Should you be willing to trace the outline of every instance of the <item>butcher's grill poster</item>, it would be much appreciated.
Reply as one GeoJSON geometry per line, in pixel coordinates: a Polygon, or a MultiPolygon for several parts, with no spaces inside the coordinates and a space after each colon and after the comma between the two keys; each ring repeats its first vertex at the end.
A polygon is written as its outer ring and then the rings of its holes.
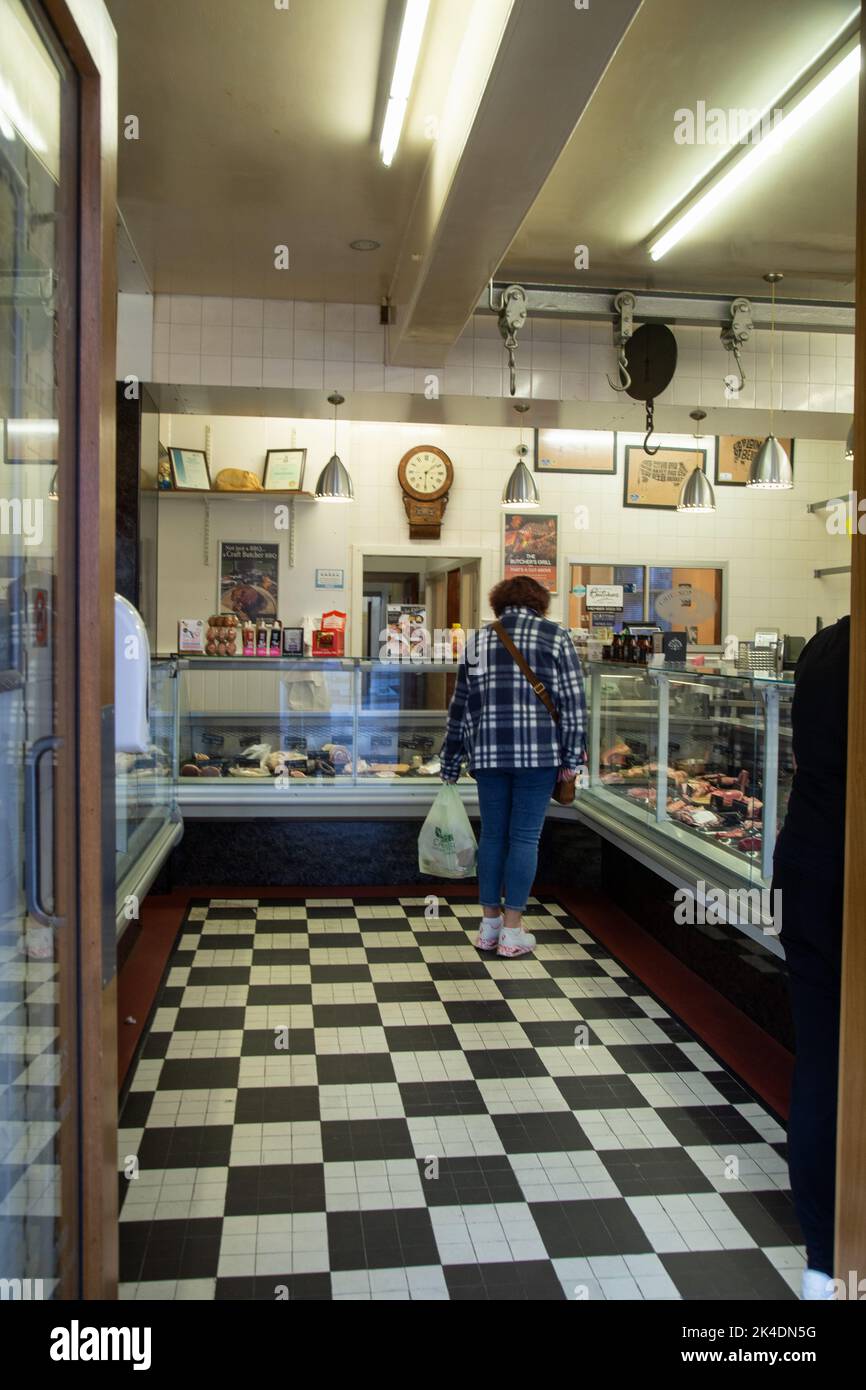
{"type": "Polygon", "coordinates": [[[542,516],[535,514],[514,513],[506,516],[504,542],[504,579],[510,579],[519,576],[529,576],[553,594],[557,593],[557,566],[558,520],[556,515],[542,516]]]}
{"type": "Polygon", "coordinates": [[[220,546],[219,579],[219,604],[221,613],[236,613],[241,619],[253,620],[261,619],[272,621],[278,614],[278,562],[279,548],[277,543],[239,542],[221,541],[220,546]]]}

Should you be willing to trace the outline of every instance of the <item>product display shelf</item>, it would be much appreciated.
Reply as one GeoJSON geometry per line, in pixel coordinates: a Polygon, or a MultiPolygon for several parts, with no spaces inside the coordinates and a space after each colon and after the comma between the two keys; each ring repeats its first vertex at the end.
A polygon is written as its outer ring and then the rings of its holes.
{"type": "Polygon", "coordinates": [[[748,675],[731,670],[634,667],[619,663],[589,662],[586,667],[589,716],[589,785],[576,799],[576,814],[674,882],[702,880],[717,887],[770,887],[775,838],[785,812],[793,770],[790,741],[790,707],[794,689],[790,678],[748,675]]]}

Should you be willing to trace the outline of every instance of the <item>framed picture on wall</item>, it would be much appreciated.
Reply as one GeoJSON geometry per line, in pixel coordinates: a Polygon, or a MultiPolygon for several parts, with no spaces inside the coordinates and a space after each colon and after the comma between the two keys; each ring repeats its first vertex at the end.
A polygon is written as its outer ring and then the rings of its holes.
{"type": "Polygon", "coordinates": [[[181,491],[210,491],[211,485],[207,457],[205,451],[188,449],[170,446],[168,451],[174,488],[181,491]]]}
{"type": "Polygon", "coordinates": [[[299,491],[302,487],[306,455],[306,449],[273,449],[267,451],[264,469],[263,486],[265,491],[299,491]]]}
{"type": "MultiPolygon", "coordinates": [[[[753,436],[719,436],[717,440],[716,455],[715,484],[722,486],[746,486],[751,465],[763,442],[763,437],[753,436]]],[[[790,459],[793,470],[794,458],[794,440],[790,438],[778,440],[790,459]]]]}
{"type": "Polygon", "coordinates": [[[534,513],[516,512],[504,515],[504,554],[503,577],[509,579],[522,575],[533,578],[552,594],[558,594],[558,517],[554,515],[541,516],[534,513]]]}
{"type": "Polygon", "coordinates": [[[623,506],[637,508],[675,510],[683,483],[696,466],[706,470],[707,449],[692,447],[662,447],[653,455],[647,455],[639,444],[625,447],[623,506]]]}
{"type": "Polygon", "coordinates": [[[608,431],[598,431],[538,428],[534,431],[535,443],[534,467],[536,472],[587,474],[616,474],[616,433],[608,431]]]}

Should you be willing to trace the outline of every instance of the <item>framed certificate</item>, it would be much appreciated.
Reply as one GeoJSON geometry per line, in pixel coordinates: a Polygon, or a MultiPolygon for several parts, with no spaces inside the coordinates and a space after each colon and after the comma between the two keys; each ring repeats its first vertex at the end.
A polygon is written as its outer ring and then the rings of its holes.
{"type": "Polygon", "coordinates": [[[534,466],[536,472],[616,474],[616,436],[615,432],[580,430],[552,429],[535,429],[535,453],[534,466]]]}
{"type": "Polygon", "coordinates": [[[292,449],[267,450],[263,481],[264,491],[299,491],[302,487],[306,453],[306,449],[292,449]]]}
{"type": "Polygon", "coordinates": [[[211,490],[211,484],[206,453],[202,450],[194,450],[175,447],[168,448],[174,487],[178,491],[211,490]]]}

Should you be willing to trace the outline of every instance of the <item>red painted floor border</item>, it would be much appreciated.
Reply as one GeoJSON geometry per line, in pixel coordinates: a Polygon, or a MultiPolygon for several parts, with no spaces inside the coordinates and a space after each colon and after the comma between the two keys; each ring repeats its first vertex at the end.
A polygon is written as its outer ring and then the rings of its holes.
{"type": "MultiPolygon", "coordinates": [[[[541,884],[534,889],[536,896],[556,899],[597,937],[599,941],[693,1032],[778,1115],[787,1119],[793,1057],[786,1049],[656,941],[601,892],[582,888],[575,893],[541,884]]],[[[132,1062],[190,900],[202,898],[372,898],[425,897],[433,891],[428,883],[378,886],[218,887],[198,884],[146,899],[142,907],[140,934],[120,972],[118,983],[118,1077],[121,1088],[132,1062]]],[[[474,890],[448,886],[448,897],[476,901],[474,890]]]]}
{"type": "Polygon", "coordinates": [[[583,923],[596,938],[693,1032],[782,1119],[787,1120],[794,1057],[791,1053],[631,919],[604,894],[587,888],[571,894],[560,889],[549,891],[570,913],[583,923]]]}

